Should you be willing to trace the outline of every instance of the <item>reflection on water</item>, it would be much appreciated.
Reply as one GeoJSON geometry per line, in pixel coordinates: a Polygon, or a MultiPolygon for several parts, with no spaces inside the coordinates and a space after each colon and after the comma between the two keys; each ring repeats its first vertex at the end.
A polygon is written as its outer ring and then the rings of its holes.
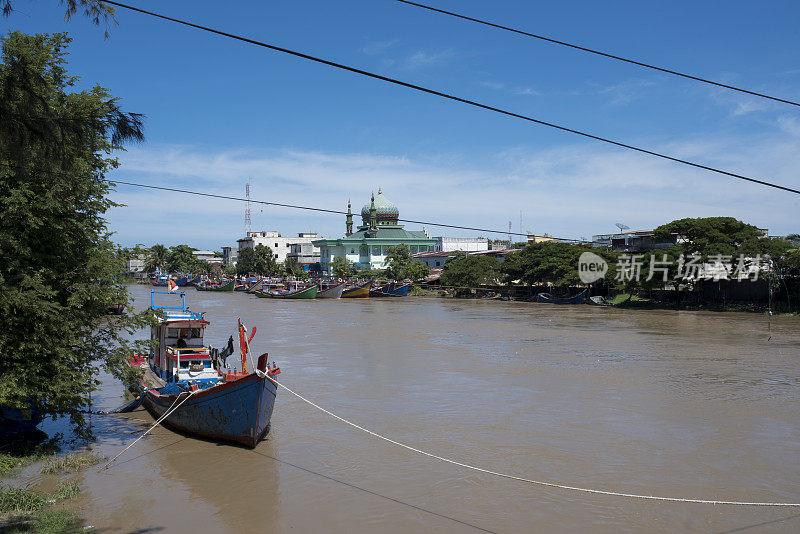
{"type": "MultiPolygon", "coordinates": [[[[197,293],[189,289],[188,303],[212,322],[205,340],[220,347],[235,330],[237,317],[258,329],[252,351],[269,352],[282,368],[281,380],[302,394],[357,423],[419,448],[486,468],[532,478],[601,489],[682,497],[800,502],[800,403],[800,335],[798,318],[775,318],[769,343],[765,319],[759,315],[627,310],[514,303],[411,298],[386,300],[290,301],[259,299],[246,295],[197,293]]],[[[254,450],[188,438],[160,427],[135,445],[106,474],[87,473],[83,514],[91,524],[115,533],[149,528],[163,531],[304,532],[532,531],[734,531],[748,527],[778,531],[800,531],[797,511],[645,502],[553,490],[471,472],[399,449],[345,426],[279,391],[271,435],[254,450]]],[[[153,419],[139,410],[104,428],[98,446],[103,454],[113,455],[137,436],[126,431],[129,424],[143,431],[153,419]]],[[[119,398],[120,388],[109,380],[99,408],[113,407],[119,398]]],[[[149,305],[149,288],[134,287],[139,306],[149,305]]]]}

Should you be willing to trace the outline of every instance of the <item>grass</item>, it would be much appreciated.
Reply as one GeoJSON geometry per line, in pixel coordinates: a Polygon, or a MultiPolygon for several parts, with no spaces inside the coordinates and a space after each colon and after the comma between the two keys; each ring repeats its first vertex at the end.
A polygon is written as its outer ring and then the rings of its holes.
{"type": "Polygon", "coordinates": [[[41,470],[41,474],[55,474],[72,473],[100,463],[106,459],[92,452],[83,452],[81,453],[72,453],[54,458],[48,460],[41,470]]]}
{"type": "Polygon", "coordinates": [[[37,445],[32,445],[22,442],[14,443],[10,444],[7,451],[0,453],[0,477],[8,477],[14,474],[17,470],[52,456],[58,452],[59,448],[54,441],[48,441],[43,444],[37,445]]]}
{"type": "Polygon", "coordinates": [[[46,499],[38,493],[24,488],[15,488],[8,486],[0,487],[0,513],[21,512],[27,512],[40,510],[46,505],[46,499]]]}
{"type": "Polygon", "coordinates": [[[79,495],[82,490],[80,484],[76,481],[69,481],[71,482],[60,483],[51,497],[57,501],[71,499],[79,495]]]}
{"type": "Polygon", "coordinates": [[[57,510],[43,509],[37,512],[19,515],[9,516],[4,519],[0,519],[0,530],[5,534],[29,533],[42,534],[64,534],[69,533],[82,532],[82,521],[73,513],[63,510],[57,510]]]}
{"type": "Polygon", "coordinates": [[[60,484],[49,498],[37,492],[24,488],[15,488],[8,486],[0,486],[0,530],[4,533],[36,533],[51,534],[76,532],[81,530],[81,521],[76,515],[68,511],[51,509],[48,505],[57,501],[72,499],[81,493],[81,487],[77,482],[72,481],[60,484]]]}

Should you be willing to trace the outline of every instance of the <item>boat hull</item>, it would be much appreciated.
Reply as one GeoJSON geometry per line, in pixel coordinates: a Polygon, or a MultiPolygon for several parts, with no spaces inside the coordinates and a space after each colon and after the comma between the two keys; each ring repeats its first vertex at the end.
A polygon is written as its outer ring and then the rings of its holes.
{"type": "Polygon", "coordinates": [[[343,298],[368,298],[370,295],[370,289],[373,281],[371,280],[355,287],[349,288],[344,290],[341,296],[343,298]]]}
{"type": "Polygon", "coordinates": [[[323,290],[319,290],[316,295],[316,298],[325,298],[336,299],[341,298],[343,292],[345,287],[345,282],[343,282],[336,286],[323,290]]]}
{"type": "Polygon", "coordinates": [[[582,304],[586,298],[588,290],[584,290],[573,297],[565,298],[558,298],[554,297],[548,293],[541,293],[537,294],[536,301],[540,303],[563,304],[582,304]]]}
{"type": "Polygon", "coordinates": [[[230,292],[233,292],[235,287],[235,283],[233,280],[228,283],[216,286],[205,287],[199,285],[195,286],[197,290],[202,291],[230,292]]]}
{"type": "Polygon", "coordinates": [[[281,293],[265,291],[257,291],[255,294],[260,297],[264,298],[285,299],[312,299],[316,298],[318,287],[315,285],[298,291],[281,293]]]}
{"type": "Polygon", "coordinates": [[[185,401],[187,393],[176,395],[160,395],[157,390],[149,390],[144,393],[143,404],[156,419],[162,417],[174,404],[183,403],[162,422],[166,425],[183,433],[210,439],[237,443],[253,448],[268,432],[278,386],[268,378],[258,376],[253,373],[238,380],[210,387],[195,394],[185,401]]]}

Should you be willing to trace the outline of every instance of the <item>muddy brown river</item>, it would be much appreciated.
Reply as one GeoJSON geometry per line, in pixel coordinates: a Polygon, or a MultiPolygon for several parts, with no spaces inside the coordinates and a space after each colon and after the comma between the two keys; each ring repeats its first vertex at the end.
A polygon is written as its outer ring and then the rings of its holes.
{"type": "MultiPolygon", "coordinates": [[[[187,302],[211,321],[205,341],[220,347],[235,330],[237,317],[259,330],[251,346],[255,355],[267,351],[283,370],[279,380],[320,405],[367,428],[426,451],[491,470],[543,481],[620,492],[701,499],[800,502],[800,317],[774,318],[769,338],[766,317],[756,314],[621,310],[595,307],[426,298],[292,301],[258,299],[246,294],[199,293],[189,288],[187,302]]],[[[160,427],[132,447],[103,475],[90,470],[80,476],[86,490],[77,503],[86,522],[102,532],[621,532],[800,532],[800,509],[747,507],[646,501],[538,486],[463,469],[394,446],[346,425],[279,390],[270,435],[253,450],[189,438],[160,427]]],[[[100,439],[94,447],[110,458],[133,440],[154,421],[145,410],[125,415],[93,418],[100,439]]],[[[118,406],[122,387],[106,377],[97,408],[118,406]]],[[[148,306],[150,287],[132,287],[139,308],[148,306]]]]}

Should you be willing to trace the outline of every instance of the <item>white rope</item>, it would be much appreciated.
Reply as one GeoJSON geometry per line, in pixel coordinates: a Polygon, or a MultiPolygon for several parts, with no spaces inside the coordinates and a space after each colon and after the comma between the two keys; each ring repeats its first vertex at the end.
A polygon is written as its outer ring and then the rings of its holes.
{"type": "Polygon", "coordinates": [[[800,503],[731,501],[719,500],[684,498],[634,494],[578,487],[550,482],[539,481],[493,471],[471,465],[446,458],[409,446],[369,430],[343,418],[321,407],[270,377],[273,382],[301,400],[323,412],[351,426],[378,438],[411,451],[448,463],[476,471],[514,480],[525,482],[537,485],[579,492],[648,500],[703,504],[726,505],[753,506],[789,507],[800,507],[800,503]]]}
{"type": "Polygon", "coordinates": [[[153,423],[153,425],[149,428],[140,436],[126,447],[119,453],[100,468],[98,469],[98,473],[104,470],[112,463],[131,447],[167,418],[170,415],[176,410],[187,400],[194,394],[202,390],[198,389],[190,392],[188,394],[179,404],[175,405],[183,393],[179,394],[165,413],[153,423]]]}

